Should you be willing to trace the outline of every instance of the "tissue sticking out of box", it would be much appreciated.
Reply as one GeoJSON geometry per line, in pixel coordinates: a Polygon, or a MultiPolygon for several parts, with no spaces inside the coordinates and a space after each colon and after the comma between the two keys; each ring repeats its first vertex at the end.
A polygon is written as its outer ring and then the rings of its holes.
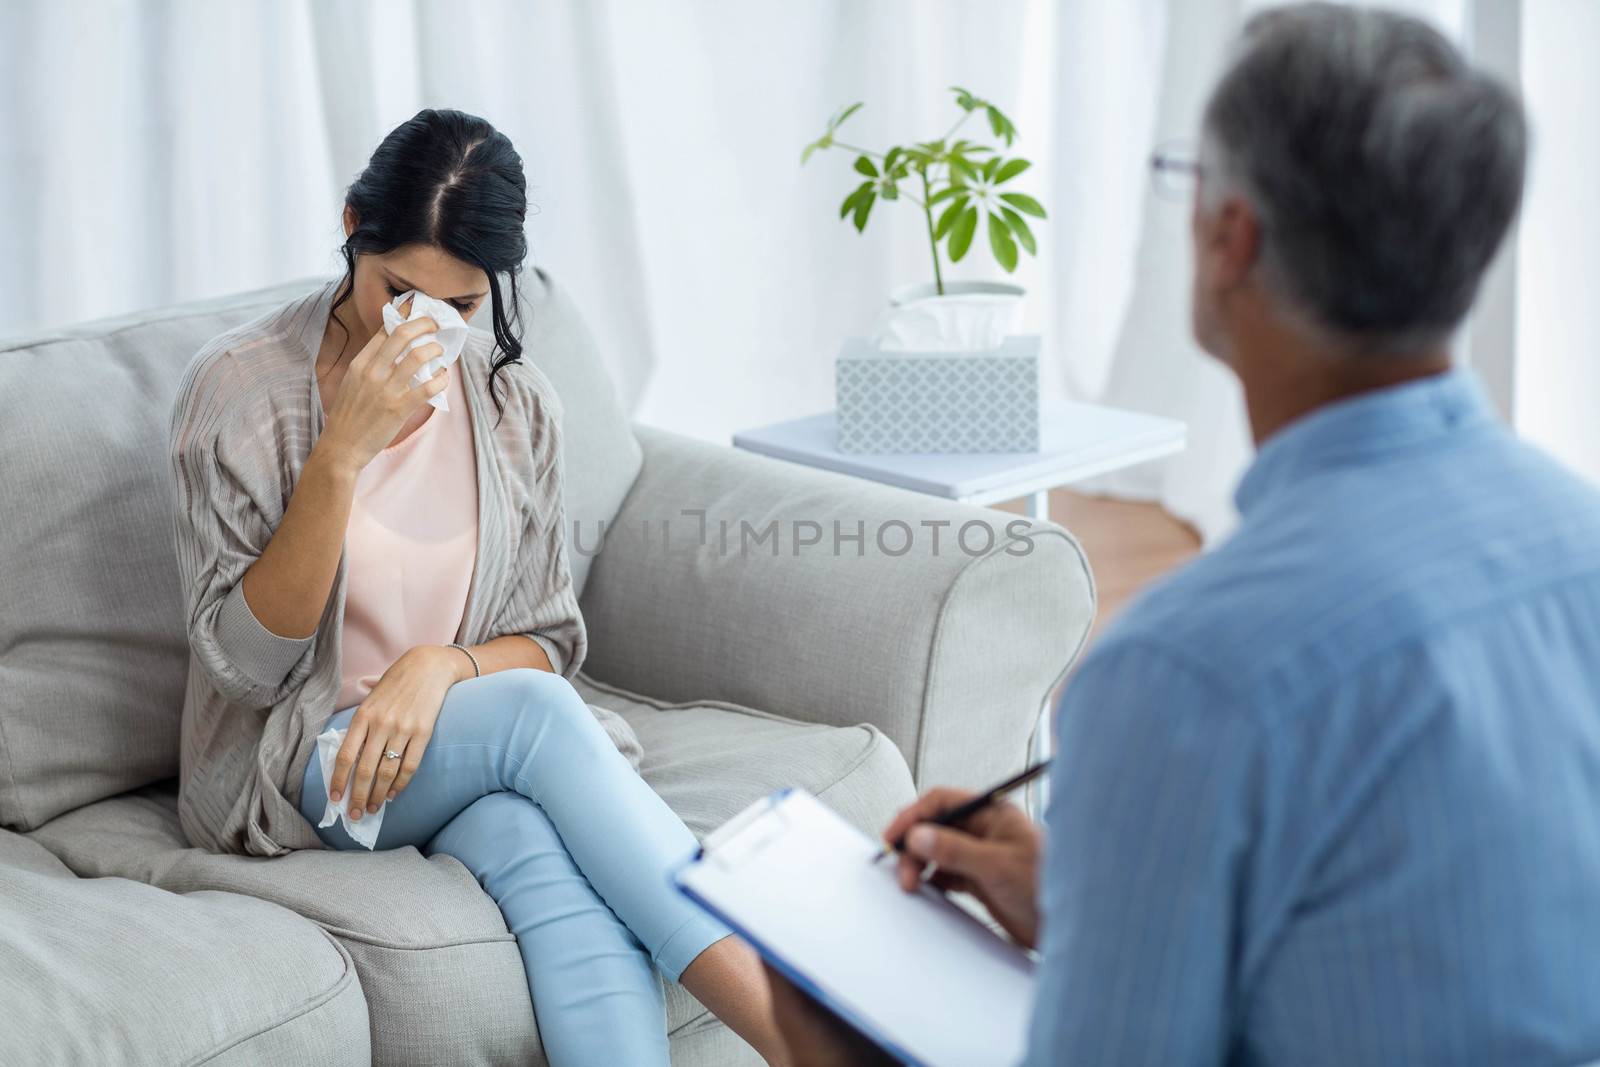
{"type": "Polygon", "coordinates": [[[908,295],[897,295],[879,317],[872,342],[875,347],[889,351],[929,352],[992,351],[1000,347],[1005,338],[1014,333],[1020,302],[1015,292],[950,292],[944,295],[913,298],[908,295]]]}

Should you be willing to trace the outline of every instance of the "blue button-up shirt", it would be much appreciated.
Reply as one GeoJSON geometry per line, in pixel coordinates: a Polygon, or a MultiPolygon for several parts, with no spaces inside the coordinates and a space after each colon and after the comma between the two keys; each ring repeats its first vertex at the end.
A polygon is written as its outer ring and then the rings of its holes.
{"type": "Polygon", "coordinates": [[[1555,1065],[1600,1060],[1600,493],[1503,428],[1468,370],[1457,370],[1320,407],[1267,438],[1236,492],[1243,520],[1229,540],[1141,595],[1104,634],[1063,693],[1046,826],[1040,977],[1029,1064],[1555,1065]]]}

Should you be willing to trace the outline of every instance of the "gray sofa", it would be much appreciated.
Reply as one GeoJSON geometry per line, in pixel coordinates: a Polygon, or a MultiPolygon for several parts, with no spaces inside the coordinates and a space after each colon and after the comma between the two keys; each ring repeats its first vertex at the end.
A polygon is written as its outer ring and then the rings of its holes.
{"type": "MultiPolygon", "coordinates": [[[[0,1063],[523,1064],[544,1062],[519,955],[497,907],[458,860],[408,847],[374,854],[307,850],[272,859],[211,854],[187,844],[176,817],[179,720],[188,649],[173,551],[167,424],[178,376],[204,340],[318,284],[311,280],[0,343],[0,567],[0,1006],[0,1063]]],[[[875,830],[922,785],[984,783],[1023,765],[1040,703],[1071,664],[1094,614],[1093,582],[1077,543],[1060,527],[1036,523],[1025,555],[1003,537],[1005,516],[775,461],[629,423],[615,400],[580,315],[547,275],[528,272],[526,356],[550,374],[565,408],[568,513],[587,550],[573,554],[592,645],[579,690],[629,719],[644,744],[643,775],[698,835],[779,785],[805,786],[865,830],[875,830]],[[873,532],[885,521],[950,523],[938,548],[921,535],[903,556],[880,551],[873,532]],[[985,555],[953,550],[951,531],[979,519],[1003,534],[985,555]],[[819,524],[821,545],[795,548],[796,524],[819,524]],[[761,537],[779,536],[740,548],[741,520],[761,537]],[[846,538],[832,551],[833,522],[846,538]]],[[[757,1057],[676,984],[667,983],[674,1064],[755,1064],[757,1057]]]]}

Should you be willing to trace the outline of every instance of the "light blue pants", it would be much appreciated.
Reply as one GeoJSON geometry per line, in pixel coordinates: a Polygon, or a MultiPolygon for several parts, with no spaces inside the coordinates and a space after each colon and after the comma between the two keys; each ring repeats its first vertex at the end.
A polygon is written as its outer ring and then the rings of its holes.
{"type": "MultiPolygon", "coordinates": [[[[668,871],[697,848],[694,836],[622,756],[569,682],[549,672],[524,667],[459,682],[449,689],[414,778],[386,807],[376,848],[416,846],[425,854],[444,853],[460,859],[499,906],[518,942],[546,1055],[555,1066],[669,1063],[665,1009],[654,967],[674,981],[700,952],[730,932],[670,886],[668,871]]],[[[315,750],[304,775],[299,808],[314,826],[321,821],[328,798],[315,750]]],[[[362,849],[338,822],[317,832],[334,849],[362,849]]],[[[357,709],[353,706],[335,713],[324,727],[345,728],[357,709]]],[[[350,804],[348,782],[340,803],[350,804]]]]}

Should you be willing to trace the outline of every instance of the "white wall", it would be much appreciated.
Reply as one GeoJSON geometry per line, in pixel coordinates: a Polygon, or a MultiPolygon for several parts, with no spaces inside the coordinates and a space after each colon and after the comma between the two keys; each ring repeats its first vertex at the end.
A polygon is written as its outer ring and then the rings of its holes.
{"type": "Polygon", "coordinates": [[[1600,480],[1600,4],[1592,0],[1525,0],[1522,59],[1524,91],[1533,126],[1530,173],[1520,233],[1514,418],[1519,431],[1592,479],[1600,480]]]}

